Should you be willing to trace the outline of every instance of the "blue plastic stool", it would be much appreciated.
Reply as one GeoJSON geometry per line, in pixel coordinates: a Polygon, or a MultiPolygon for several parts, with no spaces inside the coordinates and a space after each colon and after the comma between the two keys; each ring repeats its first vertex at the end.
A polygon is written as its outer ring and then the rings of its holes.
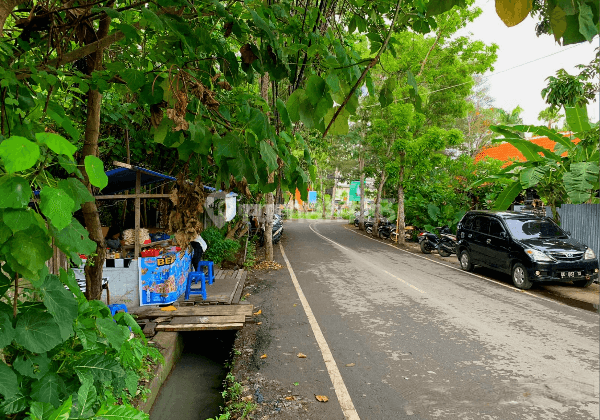
{"type": "Polygon", "coordinates": [[[202,267],[207,267],[208,274],[206,279],[208,284],[211,285],[214,283],[214,271],[213,267],[214,265],[213,261],[200,261],[198,265],[198,269],[201,271],[202,267]]]}
{"type": "Polygon", "coordinates": [[[108,307],[110,310],[113,317],[119,310],[123,310],[124,312],[128,313],[128,310],[125,304],[110,304],[112,305],[108,305],[108,307]]]}
{"type": "Polygon", "coordinates": [[[188,275],[185,294],[185,300],[189,300],[189,296],[198,294],[202,295],[203,299],[206,300],[207,298],[206,289],[205,276],[203,272],[190,272],[188,275]],[[196,288],[192,289],[192,282],[196,283],[196,282],[200,281],[200,288],[196,288]]]}

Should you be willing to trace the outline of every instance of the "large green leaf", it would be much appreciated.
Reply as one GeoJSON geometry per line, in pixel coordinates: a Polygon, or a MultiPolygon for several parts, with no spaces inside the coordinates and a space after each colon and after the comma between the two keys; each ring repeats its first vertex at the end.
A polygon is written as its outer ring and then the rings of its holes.
{"type": "Polygon", "coordinates": [[[149,9],[145,7],[143,7],[142,9],[141,7],[143,17],[149,22],[153,25],[154,29],[158,30],[162,30],[164,26],[162,22],[158,16],[153,12],[149,9]]]}
{"type": "Polygon", "coordinates": [[[73,159],[73,154],[77,151],[77,147],[71,143],[66,139],[58,134],[52,133],[45,133],[37,133],[35,136],[39,143],[47,145],[49,149],[58,154],[62,154],[69,157],[71,159],[73,159]]]}
{"type": "Polygon", "coordinates": [[[0,312],[0,348],[4,348],[11,343],[15,335],[14,329],[12,325],[12,321],[8,315],[8,314],[4,312],[0,312]]]}
{"type": "Polygon", "coordinates": [[[75,275],[72,269],[69,269],[69,271],[65,271],[65,270],[61,268],[59,277],[62,284],[68,287],[69,290],[78,298],[85,298],[76,280],[75,275]]]}
{"type": "MultiPolygon", "coordinates": [[[[350,114],[344,108],[340,113],[329,130],[329,134],[334,135],[344,135],[348,133],[349,129],[348,119],[350,114]]],[[[324,118],[325,126],[328,126],[335,113],[339,107],[334,107],[336,108],[331,108],[324,118]]]]}
{"type": "Polygon", "coordinates": [[[17,376],[15,372],[8,366],[4,362],[0,361],[0,394],[7,398],[11,398],[16,394],[19,389],[17,381],[17,376]]]}
{"type": "Polygon", "coordinates": [[[85,157],[84,162],[85,168],[91,184],[101,189],[105,188],[108,184],[108,178],[104,170],[103,162],[98,158],[94,156],[89,155],[85,157]]]}
{"type": "Polygon", "coordinates": [[[465,0],[432,0],[427,3],[427,15],[432,16],[444,13],[450,10],[453,6],[458,5],[463,5],[465,0]]]}
{"type": "Polygon", "coordinates": [[[60,330],[52,315],[42,311],[32,309],[18,315],[15,331],[15,341],[29,351],[36,353],[42,353],[50,350],[62,342],[60,330]]]}
{"type": "Polygon", "coordinates": [[[40,226],[38,218],[36,217],[37,213],[29,208],[24,209],[7,209],[1,212],[0,213],[2,217],[3,222],[10,228],[13,233],[23,230],[27,229],[31,226],[40,226]]]}
{"type": "Polygon", "coordinates": [[[564,34],[566,30],[567,26],[566,15],[565,11],[561,7],[555,6],[550,15],[550,23],[554,37],[556,42],[560,42],[560,40],[564,34]]]}
{"type": "Polygon", "coordinates": [[[286,107],[284,102],[280,99],[278,98],[276,102],[276,104],[277,110],[282,121],[286,128],[291,130],[292,128],[292,124],[286,107]]]}
{"type": "Polygon", "coordinates": [[[23,208],[27,206],[31,197],[31,189],[29,183],[24,178],[17,176],[6,175],[0,176],[0,208],[23,208]]]}
{"type": "Polygon", "coordinates": [[[92,378],[101,382],[110,382],[115,377],[124,377],[125,373],[117,361],[111,356],[103,354],[92,354],[84,357],[80,360],[74,362],[72,366],[73,368],[80,378],[85,378],[91,375],[92,378]]]}
{"type": "MultiPolygon", "coordinates": [[[[584,36],[587,41],[591,42],[598,33],[598,22],[594,18],[592,8],[587,4],[583,2],[580,2],[579,7],[579,15],[578,19],[579,23],[579,32],[584,36]]],[[[595,7],[598,7],[597,2],[595,7]]]]}
{"type": "Polygon", "coordinates": [[[51,404],[34,401],[31,404],[29,408],[29,415],[31,416],[31,420],[47,420],[51,416],[55,409],[51,404]]]}
{"type": "Polygon", "coordinates": [[[379,95],[379,101],[382,107],[386,107],[392,103],[394,99],[393,92],[395,88],[396,82],[395,78],[389,77],[384,83],[379,95]]]}
{"type": "Polygon", "coordinates": [[[26,170],[34,166],[40,156],[40,147],[36,144],[23,137],[17,136],[12,136],[0,143],[0,157],[3,160],[6,172],[12,173],[26,170]]]}
{"type": "Polygon", "coordinates": [[[494,210],[501,210],[503,211],[508,209],[518,195],[523,189],[519,180],[515,180],[511,185],[507,186],[499,196],[494,204],[494,210]]]}
{"type": "Polygon", "coordinates": [[[17,388],[17,392],[13,395],[4,399],[0,404],[0,414],[12,414],[19,413],[27,409],[29,401],[30,401],[29,394],[26,395],[17,388]]]}
{"type": "Polygon", "coordinates": [[[96,318],[96,324],[98,329],[107,339],[110,344],[118,351],[120,351],[121,347],[125,341],[129,338],[129,329],[123,326],[116,324],[112,318],[96,318]]]}
{"type": "Polygon", "coordinates": [[[551,151],[528,140],[524,140],[514,133],[500,126],[491,126],[490,129],[506,136],[502,139],[496,139],[494,142],[504,141],[510,143],[520,151],[528,162],[534,162],[543,160],[541,154],[556,161],[561,161],[560,157],[551,151]]]}
{"type": "MultiPolygon", "coordinates": [[[[576,145],[567,137],[553,129],[550,129],[545,126],[521,125],[515,125],[513,126],[501,126],[504,128],[509,130],[513,130],[519,132],[530,132],[541,136],[545,136],[556,143],[558,143],[568,150],[572,150],[576,145]]],[[[553,157],[552,155],[544,154],[548,157],[553,157]]]]}
{"type": "Polygon", "coordinates": [[[240,146],[240,140],[238,136],[230,132],[223,137],[217,138],[213,141],[214,149],[214,154],[215,162],[220,163],[223,157],[232,158],[237,156],[237,152],[240,146]]]}
{"type": "Polygon", "coordinates": [[[432,203],[429,203],[427,207],[428,214],[432,220],[432,221],[436,222],[440,216],[441,212],[439,207],[432,203]]]}
{"type": "Polygon", "coordinates": [[[52,249],[48,244],[48,237],[42,229],[36,226],[32,226],[27,229],[15,233],[7,242],[2,245],[2,253],[6,256],[6,261],[12,270],[33,281],[39,280],[40,271],[45,266],[45,262],[52,257],[52,249]]]}
{"type": "Polygon", "coordinates": [[[94,201],[94,198],[87,188],[84,185],[81,181],[75,178],[69,178],[65,180],[60,180],[58,183],[58,187],[62,190],[66,192],[74,202],[72,212],[78,211],[82,203],[94,201]]]}
{"type": "Polygon", "coordinates": [[[134,69],[127,69],[121,72],[121,77],[126,81],[127,85],[132,92],[136,92],[142,88],[146,82],[144,73],[138,70],[134,69]]]}
{"type": "Polygon", "coordinates": [[[33,383],[31,391],[31,397],[36,401],[49,403],[56,407],[60,405],[61,388],[64,386],[60,377],[55,373],[48,373],[33,383]]]}
{"type": "Polygon", "coordinates": [[[148,414],[138,410],[131,406],[125,405],[109,405],[104,404],[96,414],[96,418],[100,420],[148,420],[148,414]]]}
{"type": "Polygon", "coordinates": [[[269,171],[273,171],[278,168],[277,159],[277,155],[275,151],[272,146],[265,141],[260,141],[260,152],[262,160],[267,164],[269,171]]]}
{"type": "Polygon", "coordinates": [[[577,107],[565,107],[565,111],[566,121],[569,126],[573,132],[578,133],[589,131],[591,128],[587,112],[587,108],[585,107],[575,106],[577,107]]]}
{"type": "Polygon", "coordinates": [[[72,218],[70,224],[62,230],[58,231],[52,228],[52,234],[56,240],[56,246],[60,249],[77,264],[81,264],[81,259],[79,258],[79,254],[89,255],[96,251],[97,246],[95,242],[89,239],[89,233],[76,219],[72,218]]]}
{"type": "Polygon", "coordinates": [[[312,105],[316,105],[321,99],[325,94],[327,90],[327,84],[324,79],[317,75],[312,75],[307,79],[305,90],[306,94],[312,105]]]}
{"type": "Polygon", "coordinates": [[[40,208],[44,214],[52,223],[56,228],[60,230],[68,226],[71,220],[75,205],[74,201],[67,192],[59,188],[58,189],[46,186],[41,189],[40,195],[41,201],[40,208]]]}
{"type": "Polygon", "coordinates": [[[522,188],[525,189],[535,186],[543,179],[549,168],[544,166],[539,166],[535,167],[527,168],[520,172],[520,180],[522,188]]]}
{"type": "Polygon", "coordinates": [[[71,412],[71,418],[83,419],[92,417],[94,413],[93,410],[94,406],[98,400],[96,388],[91,380],[87,380],[82,382],[77,394],[76,393],[71,412]]]}
{"type": "Polygon", "coordinates": [[[566,191],[570,199],[573,204],[578,204],[586,202],[592,197],[599,186],[599,164],[597,160],[595,161],[572,163],[570,166],[570,170],[563,175],[563,179],[566,191]]]}
{"type": "Polygon", "coordinates": [[[300,116],[300,119],[307,129],[311,129],[315,127],[315,126],[319,121],[315,114],[316,108],[307,97],[306,99],[301,102],[298,109],[298,112],[300,116]]]}
{"type": "Polygon", "coordinates": [[[19,355],[13,362],[13,367],[17,372],[23,376],[26,376],[32,378],[37,379],[42,376],[40,376],[35,373],[35,368],[32,360],[28,356],[27,360],[23,355],[19,355]]]}
{"type": "Polygon", "coordinates": [[[40,288],[44,304],[48,310],[53,316],[60,329],[63,340],[67,340],[73,333],[73,322],[78,314],[78,304],[71,292],[65,289],[58,276],[52,275],[48,275],[40,288]]]}
{"type": "Polygon", "coordinates": [[[70,417],[70,413],[72,409],[72,396],[69,396],[63,403],[60,407],[53,411],[47,419],[48,420],[68,420],[70,417]]]}
{"type": "Polygon", "coordinates": [[[300,104],[307,99],[306,92],[302,89],[298,89],[292,93],[288,99],[286,106],[290,117],[292,121],[296,122],[300,120],[300,116],[299,112],[300,104]]]}

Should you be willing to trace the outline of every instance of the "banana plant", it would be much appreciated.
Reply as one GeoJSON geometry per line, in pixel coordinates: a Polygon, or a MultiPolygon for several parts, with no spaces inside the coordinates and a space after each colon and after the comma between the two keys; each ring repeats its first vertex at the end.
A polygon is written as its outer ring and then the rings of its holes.
{"type": "Polygon", "coordinates": [[[585,107],[565,107],[565,113],[568,124],[574,134],[566,135],[544,126],[520,125],[511,126],[499,125],[490,127],[491,130],[503,136],[493,142],[508,142],[518,149],[527,160],[523,162],[514,162],[497,175],[481,180],[471,185],[471,188],[486,182],[504,182],[508,184],[505,190],[499,196],[492,207],[497,210],[506,210],[523,190],[534,187],[544,203],[551,207],[554,219],[558,222],[559,218],[556,208],[564,203],[580,204],[585,202],[598,203],[596,195],[599,188],[599,151],[597,147],[598,131],[598,123],[590,124],[585,107]],[[530,132],[536,135],[545,136],[556,143],[552,151],[522,137],[521,133],[530,132]]]}

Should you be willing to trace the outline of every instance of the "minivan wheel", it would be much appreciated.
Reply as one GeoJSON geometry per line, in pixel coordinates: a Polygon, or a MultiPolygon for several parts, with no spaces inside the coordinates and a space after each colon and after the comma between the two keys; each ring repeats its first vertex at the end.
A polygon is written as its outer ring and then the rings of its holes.
{"type": "Polygon", "coordinates": [[[529,276],[525,267],[525,266],[520,263],[516,263],[513,267],[512,272],[512,276],[513,284],[518,288],[523,290],[527,290],[531,288],[533,284],[529,279],[529,276]]]}
{"type": "Polygon", "coordinates": [[[580,280],[576,281],[573,281],[573,284],[577,287],[585,288],[589,286],[593,283],[594,280],[580,280]]]}
{"type": "Polygon", "coordinates": [[[460,260],[459,258],[461,268],[466,271],[470,272],[473,271],[473,265],[471,262],[471,260],[469,252],[465,250],[463,250],[460,255],[460,260]]]}

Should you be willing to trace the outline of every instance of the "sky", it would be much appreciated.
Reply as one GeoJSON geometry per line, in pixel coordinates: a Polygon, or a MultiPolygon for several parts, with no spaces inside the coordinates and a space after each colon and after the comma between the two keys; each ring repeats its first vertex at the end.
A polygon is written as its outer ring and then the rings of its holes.
{"type": "MultiPolygon", "coordinates": [[[[544,123],[537,120],[538,113],[548,106],[541,96],[541,91],[547,84],[545,78],[556,75],[557,70],[563,68],[570,74],[574,75],[580,72],[574,65],[587,64],[594,58],[594,50],[599,44],[599,37],[595,37],[592,43],[587,42],[563,47],[556,43],[552,35],[542,35],[538,38],[535,33],[536,20],[530,17],[514,27],[508,28],[496,14],[494,0],[477,0],[476,5],[484,11],[478,18],[458,34],[463,36],[472,33],[473,39],[479,39],[487,44],[496,43],[499,47],[497,60],[494,66],[494,71],[484,75],[490,88],[489,95],[494,97],[494,106],[510,111],[518,105],[525,110],[521,115],[525,124],[539,125],[544,123]]],[[[599,121],[599,100],[588,105],[588,114],[592,122],[599,121]]]]}

